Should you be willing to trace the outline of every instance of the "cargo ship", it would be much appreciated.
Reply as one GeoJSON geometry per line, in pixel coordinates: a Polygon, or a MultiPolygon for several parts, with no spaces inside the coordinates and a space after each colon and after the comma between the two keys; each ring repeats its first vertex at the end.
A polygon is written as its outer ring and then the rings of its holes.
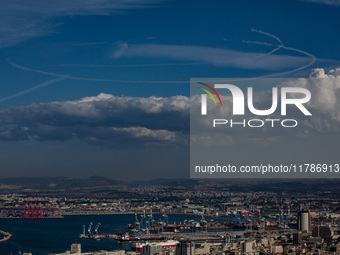
{"type": "Polygon", "coordinates": [[[132,250],[136,252],[141,252],[143,251],[143,247],[147,245],[159,245],[163,248],[172,247],[176,247],[176,245],[180,242],[173,240],[166,240],[168,241],[156,242],[152,242],[140,243],[136,243],[132,244],[132,250]]]}

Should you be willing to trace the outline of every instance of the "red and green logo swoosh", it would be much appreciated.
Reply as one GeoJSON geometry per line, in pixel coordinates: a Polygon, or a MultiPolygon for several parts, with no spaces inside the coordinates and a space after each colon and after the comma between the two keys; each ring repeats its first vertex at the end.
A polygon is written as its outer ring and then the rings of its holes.
{"type": "MultiPolygon", "coordinates": [[[[216,90],[211,86],[207,84],[201,82],[197,82],[204,86],[210,89],[217,97],[218,98],[221,105],[222,107],[222,102],[220,97],[216,90]]],[[[216,106],[217,104],[217,103],[212,93],[208,90],[204,88],[198,87],[200,89],[206,92],[213,100],[215,104],[216,106]]]]}

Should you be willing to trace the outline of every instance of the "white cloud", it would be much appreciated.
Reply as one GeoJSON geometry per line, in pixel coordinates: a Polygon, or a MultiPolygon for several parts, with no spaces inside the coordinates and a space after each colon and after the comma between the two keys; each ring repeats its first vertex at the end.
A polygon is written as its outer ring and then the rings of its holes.
{"type": "Polygon", "coordinates": [[[246,69],[254,69],[277,70],[300,67],[310,62],[310,57],[300,57],[285,55],[280,55],[261,53],[244,52],[240,51],[226,49],[197,46],[166,45],[146,44],[133,44],[129,45],[122,43],[112,56],[116,58],[125,57],[140,57],[167,58],[181,60],[198,61],[203,63],[210,64],[221,67],[232,67],[246,69]]]}
{"type": "Polygon", "coordinates": [[[329,5],[336,6],[340,6],[340,0],[303,0],[301,1],[308,2],[317,3],[329,5]]]}
{"type": "Polygon", "coordinates": [[[52,32],[56,26],[53,20],[55,17],[82,15],[108,15],[118,13],[128,9],[143,8],[150,7],[150,4],[157,2],[156,0],[79,0],[56,0],[52,1],[36,0],[24,1],[26,0],[2,0],[0,7],[0,47],[6,47],[14,45],[25,40],[41,36],[52,32]]]}
{"type": "Polygon", "coordinates": [[[288,83],[289,85],[297,87],[304,87],[310,90],[312,95],[312,99],[305,105],[313,111],[313,118],[308,122],[309,124],[314,122],[317,120],[322,121],[324,126],[323,130],[325,131],[328,129],[333,130],[340,131],[340,69],[335,69],[331,70],[327,73],[325,73],[324,69],[320,68],[318,69],[314,69],[310,76],[310,78],[306,79],[299,79],[288,83]]]}
{"type": "Polygon", "coordinates": [[[149,140],[153,140],[154,144],[156,141],[157,143],[162,142],[168,142],[176,144],[184,144],[182,145],[188,144],[187,139],[184,138],[176,132],[163,129],[159,130],[153,130],[143,127],[130,127],[126,128],[113,128],[114,131],[118,133],[124,133],[129,135],[137,139],[144,139],[149,141],[145,144],[149,145],[150,141],[149,140]]]}

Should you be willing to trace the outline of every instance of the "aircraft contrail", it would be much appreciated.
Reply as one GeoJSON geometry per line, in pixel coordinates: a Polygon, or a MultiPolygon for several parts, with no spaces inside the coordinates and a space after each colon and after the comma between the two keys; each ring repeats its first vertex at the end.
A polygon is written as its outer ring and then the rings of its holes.
{"type": "Polygon", "coordinates": [[[244,43],[255,44],[269,46],[276,46],[274,44],[265,42],[252,41],[246,40],[244,40],[240,41],[244,43]]]}
{"type": "MultiPolygon", "coordinates": [[[[290,51],[294,51],[305,55],[311,58],[311,61],[305,65],[302,66],[289,71],[272,74],[258,77],[256,78],[262,78],[275,76],[287,74],[296,72],[304,69],[314,64],[317,59],[315,56],[305,51],[290,47],[285,46],[281,39],[278,37],[269,33],[258,30],[252,28],[251,31],[257,33],[262,34],[269,37],[274,38],[279,44],[276,48],[266,54],[267,55],[269,55],[281,49],[285,49],[290,51]]],[[[261,44],[266,45],[267,43],[248,41],[241,41],[246,43],[261,44]]],[[[272,46],[274,46],[273,43],[272,46]]]]}
{"type": "Polygon", "coordinates": [[[148,83],[153,83],[172,84],[186,84],[190,81],[145,81],[125,80],[119,80],[107,79],[91,78],[87,78],[74,76],[68,75],[60,74],[49,72],[42,71],[40,70],[34,69],[19,65],[9,60],[7,61],[13,66],[20,69],[28,71],[31,71],[51,76],[54,76],[66,79],[77,80],[90,81],[107,82],[111,82],[130,83],[143,83],[141,84],[148,83]]]}
{"type": "Polygon", "coordinates": [[[50,85],[54,83],[58,82],[65,79],[66,78],[59,78],[51,80],[50,80],[39,84],[35,86],[25,90],[21,91],[10,96],[5,97],[1,98],[0,99],[0,103],[23,95],[39,89],[50,85]]]}
{"type": "MultiPolygon", "coordinates": [[[[156,84],[154,83],[163,84],[188,84],[188,81],[150,81],[122,80],[108,79],[90,78],[80,77],[43,71],[36,69],[26,67],[15,63],[8,59],[7,60],[12,66],[23,70],[30,71],[50,76],[60,77],[59,78],[45,82],[26,90],[17,93],[11,96],[0,98],[0,102],[1,102],[23,95],[64,79],[78,80],[87,81],[108,82],[125,83],[135,83],[144,84],[149,83],[156,84]]],[[[246,79],[253,79],[269,77],[283,75],[296,72],[309,67],[314,64],[317,59],[315,56],[305,51],[290,47],[285,46],[282,40],[278,37],[272,34],[259,30],[252,28],[251,31],[257,33],[270,37],[276,40],[280,44],[276,45],[271,43],[254,41],[250,41],[242,40],[243,43],[257,44],[269,46],[275,46],[277,47],[264,55],[270,55],[277,51],[281,49],[298,52],[311,58],[311,61],[305,65],[288,71],[272,74],[251,78],[243,78],[246,79]]],[[[150,66],[175,65],[171,63],[165,63],[163,64],[152,64],[130,65],[125,65],[128,67],[150,66]]],[[[197,65],[204,64],[206,63],[179,63],[178,65],[197,65]]],[[[90,66],[96,66],[94,65],[87,65],[90,66]]]]}
{"type": "Polygon", "coordinates": [[[282,45],[283,45],[283,41],[282,43],[281,39],[276,36],[266,32],[252,28],[251,31],[254,32],[262,34],[273,38],[277,41],[282,45]]]}
{"type": "Polygon", "coordinates": [[[192,62],[194,63],[164,63],[146,64],[137,64],[115,65],[116,64],[109,65],[91,64],[62,64],[57,66],[65,66],[84,67],[123,67],[121,68],[130,67],[141,67],[166,66],[178,66],[197,65],[209,65],[205,63],[192,62]]]}

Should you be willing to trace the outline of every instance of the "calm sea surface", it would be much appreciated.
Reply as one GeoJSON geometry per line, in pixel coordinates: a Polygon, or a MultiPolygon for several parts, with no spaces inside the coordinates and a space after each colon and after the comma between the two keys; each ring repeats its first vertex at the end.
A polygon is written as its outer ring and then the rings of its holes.
{"type": "MultiPolygon", "coordinates": [[[[131,244],[119,244],[112,240],[100,240],[100,241],[81,239],[78,238],[83,230],[83,225],[86,225],[86,230],[91,221],[95,227],[98,222],[102,223],[99,229],[99,234],[113,234],[121,230],[126,231],[128,223],[134,223],[134,215],[98,215],[96,216],[90,215],[88,216],[66,216],[62,219],[0,219],[0,229],[13,235],[10,240],[0,243],[0,254],[6,255],[11,254],[16,255],[19,251],[24,252],[30,252],[34,255],[46,255],[49,253],[60,253],[70,249],[70,245],[76,242],[82,244],[82,252],[90,251],[107,250],[124,249],[130,252],[131,244]]],[[[200,220],[200,216],[180,215],[169,215],[170,222],[176,221],[178,223],[186,219],[200,220]]],[[[157,220],[162,216],[157,214],[153,216],[157,220]]]]}

